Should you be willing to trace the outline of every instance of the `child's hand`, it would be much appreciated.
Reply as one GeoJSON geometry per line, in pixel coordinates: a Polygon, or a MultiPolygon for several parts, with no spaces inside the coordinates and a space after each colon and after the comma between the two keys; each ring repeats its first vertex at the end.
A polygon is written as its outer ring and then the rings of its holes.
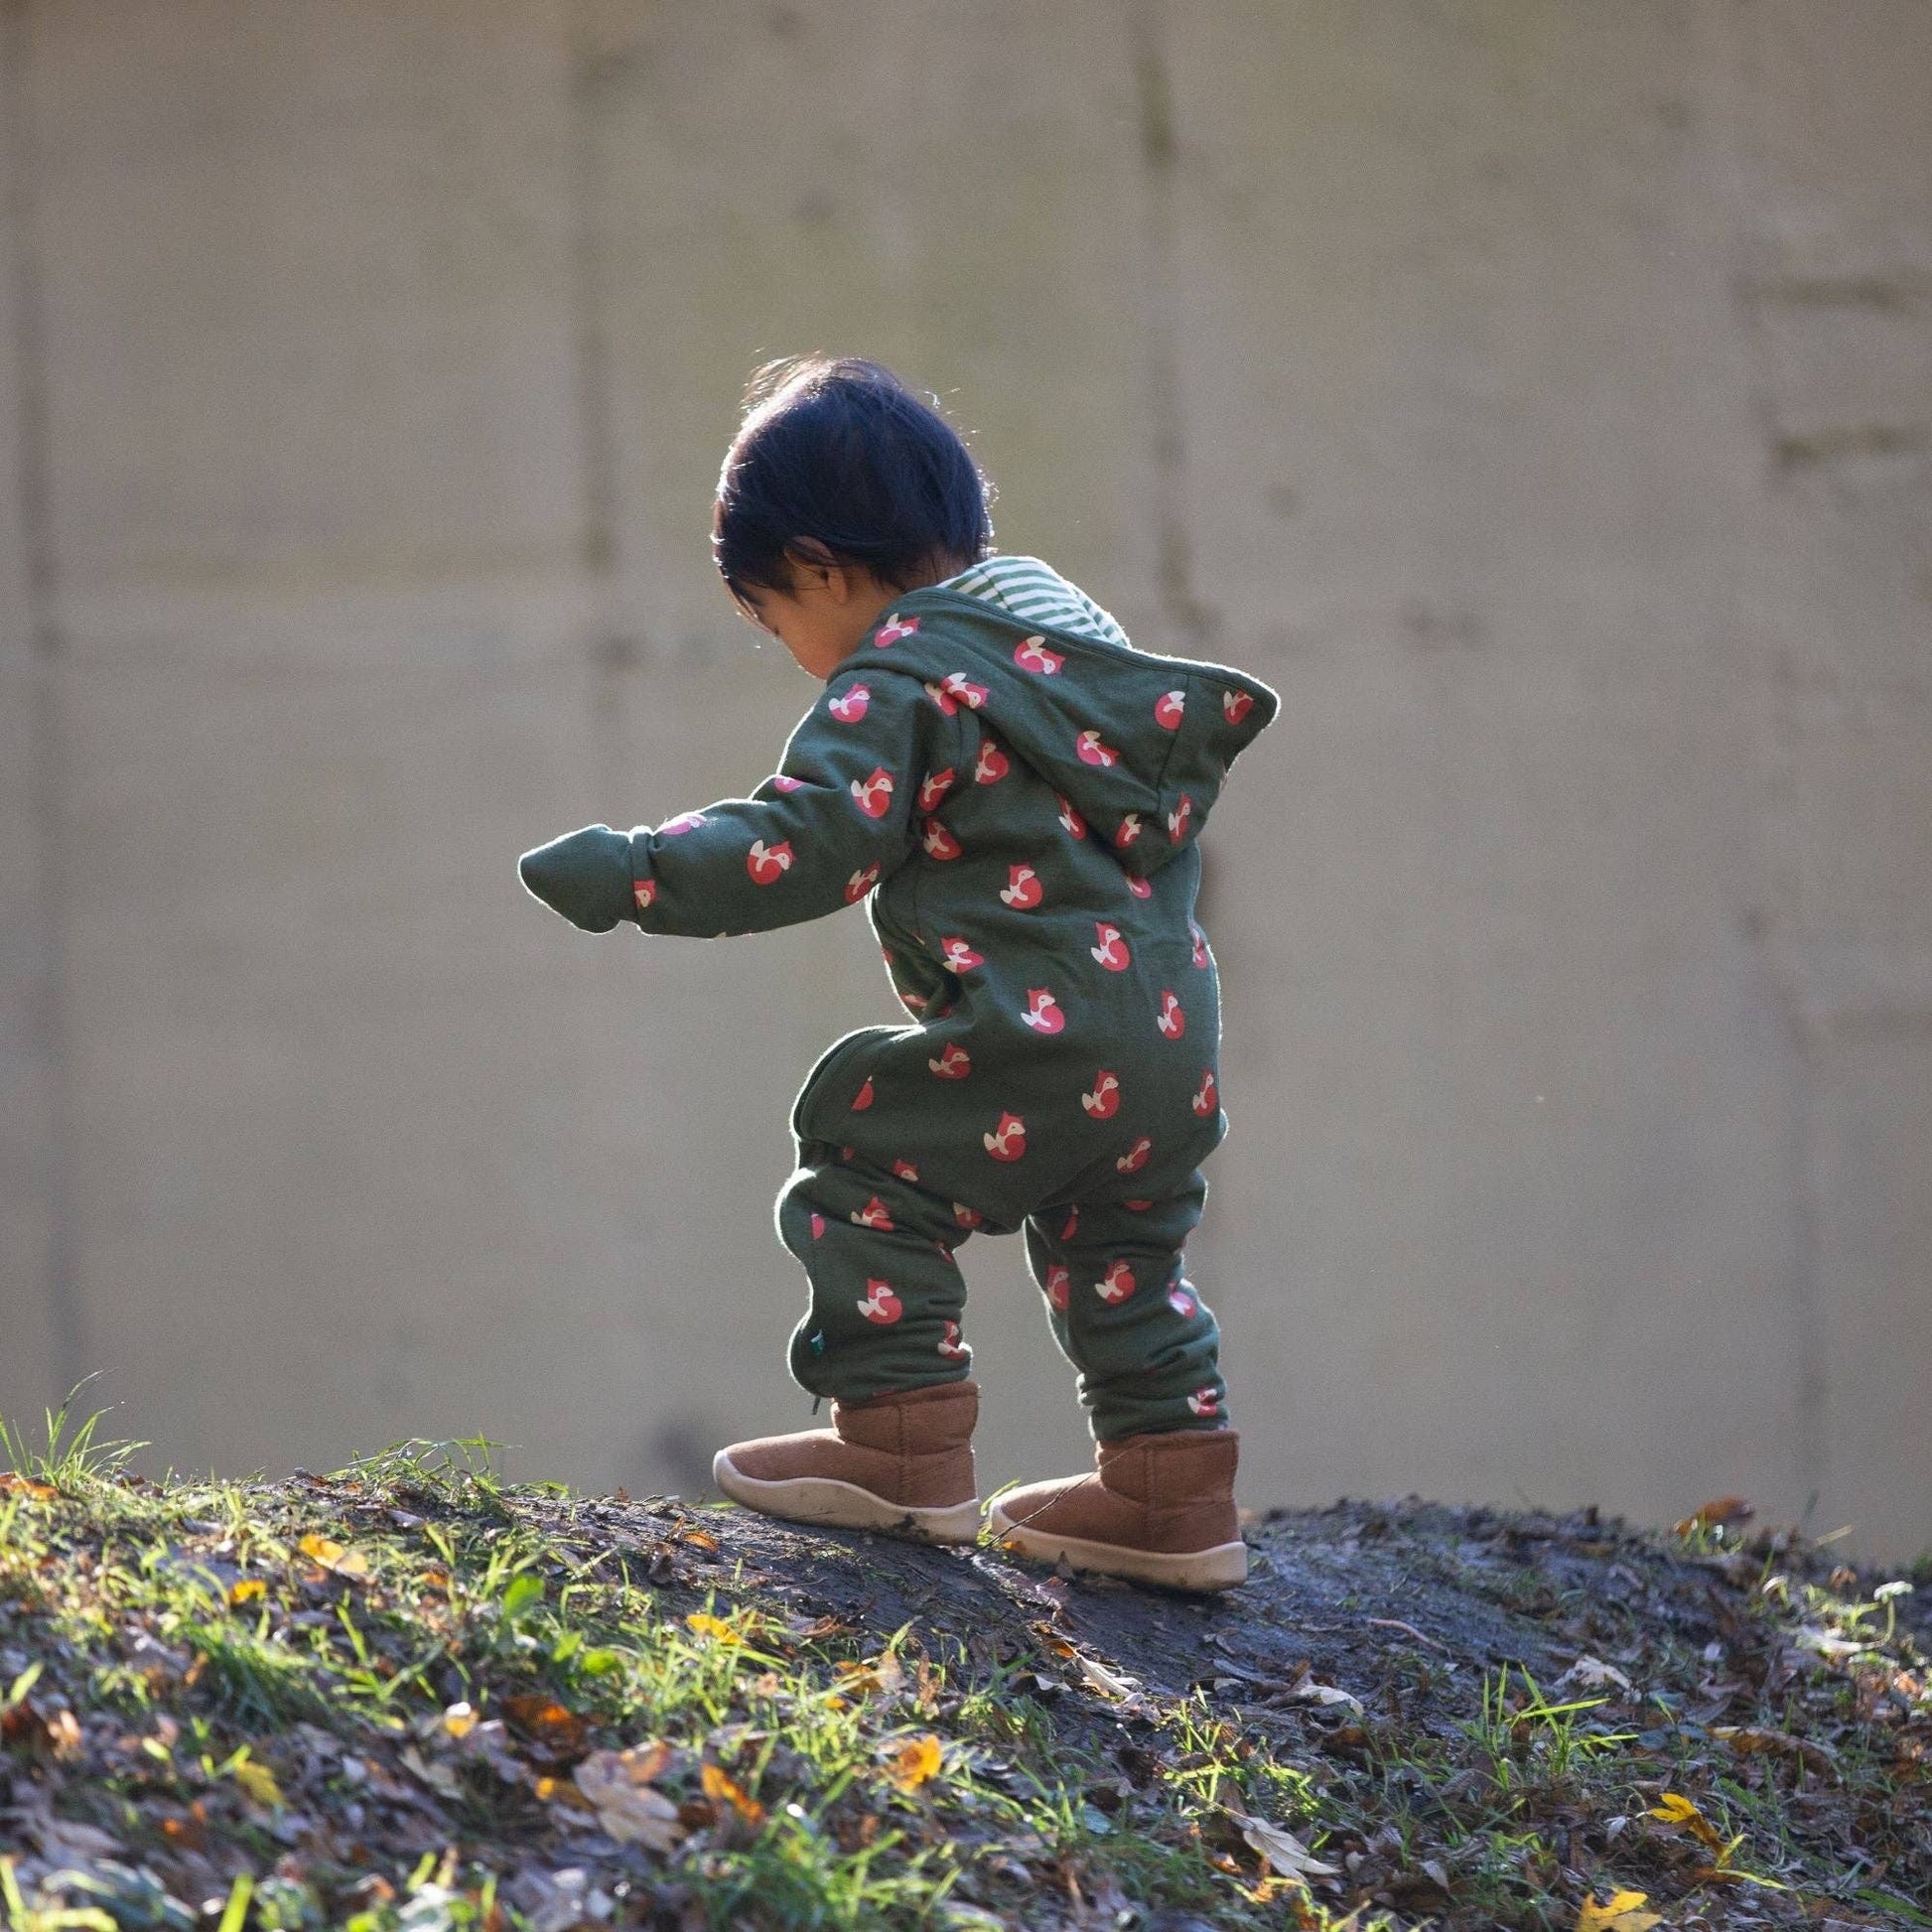
{"type": "Polygon", "coordinates": [[[601,823],[575,831],[520,856],[518,872],[527,890],[579,927],[590,932],[607,932],[622,919],[632,915],[634,900],[628,836],[601,823]]]}

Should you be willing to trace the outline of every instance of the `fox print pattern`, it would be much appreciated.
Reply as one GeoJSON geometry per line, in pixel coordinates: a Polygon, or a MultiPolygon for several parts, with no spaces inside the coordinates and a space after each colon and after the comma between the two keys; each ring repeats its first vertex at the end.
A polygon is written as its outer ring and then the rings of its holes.
{"type": "Polygon", "coordinates": [[[1205,1197],[1199,1166],[1223,1134],[1216,969],[1195,915],[1201,839],[1232,763],[1276,713],[1276,695],[1246,674],[1026,620],[987,600],[940,588],[905,592],[830,678],[754,797],[717,802],[629,838],[633,919],[647,933],[760,931],[863,903],[907,1021],[847,1035],[814,1066],[793,1110],[799,1161],[779,1202],[779,1234],[807,1271],[810,1300],[791,1341],[791,1372],[810,1391],[848,1398],[958,1378],[971,1367],[956,1247],[975,1232],[1022,1232],[1055,1339],[1073,1361],[1096,1434],[1222,1426],[1226,1414],[1213,1314],[1182,1275],[1178,1254],[1205,1197]]]}

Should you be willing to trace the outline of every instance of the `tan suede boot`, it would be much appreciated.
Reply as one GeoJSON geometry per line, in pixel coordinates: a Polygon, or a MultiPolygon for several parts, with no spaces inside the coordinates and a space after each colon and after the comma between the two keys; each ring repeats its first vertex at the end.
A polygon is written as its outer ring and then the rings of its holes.
{"type": "Polygon", "coordinates": [[[1248,1565],[1231,1489],[1238,1459],[1238,1435],[1231,1430],[1140,1434],[1096,1445],[1096,1473],[1031,1484],[1001,1496],[990,1508],[987,1526],[1006,1550],[1046,1561],[1064,1559],[1073,1567],[1193,1591],[1221,1590],[1244,1582],[1248,1565]]]}
{"type": "Polygon", "coordinates": [[[980,1531],[980,1511],[971,1439],[978,1415],[978,1385],[969,1379],[852,1403],[833,1401],[832,1428],[749,1441],[722,1449],[713,1460],[714,1481],[727,1496],[761,1513],[807,1523],[895,1531],[939,1543],[971,1543],[980,1531]]]}

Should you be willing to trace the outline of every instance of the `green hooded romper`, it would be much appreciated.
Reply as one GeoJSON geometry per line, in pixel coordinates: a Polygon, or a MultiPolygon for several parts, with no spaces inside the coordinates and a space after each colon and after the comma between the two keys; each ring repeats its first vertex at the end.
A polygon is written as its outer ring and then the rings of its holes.
{"type": "Polygon", "coordinates": [[[1206,1196],[1199,1164],[1222,1138],[1217,971],[1193,912],[1201,868],[1196,841],[1233,759],[1275,715],[1277,695],[1252,677],[1214,664],[1153,656],[1104,635],[1033,623],[985,599],[942,587],[904,594],[839,669],[788,740],[778,772],[753,792],[628,835],[633,918],[647,932],[719,936],[807,920],[864,899],[909,1025],[869,1027],[838,1040],[810,1071],[791,1113],[799,1164],[777,1200],[778,1233],[810,1278],[809,1307],[790,1339],[790,1371],[808,1392],[852,1400],[965,1377],[972,1358],[961,1334],[965,1287],[953,1253],[972,1231],[1025,1231],[1027,1255],[1097,1438],[1224,1425],[1216,1321],[1183,1275],[1181,1249],[1206,1196]]]}

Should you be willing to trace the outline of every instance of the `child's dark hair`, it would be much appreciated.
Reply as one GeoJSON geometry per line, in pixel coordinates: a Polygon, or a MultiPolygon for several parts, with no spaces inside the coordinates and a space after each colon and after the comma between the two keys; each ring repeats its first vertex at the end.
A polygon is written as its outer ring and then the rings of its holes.
{"type": "Polygon", "coordinates": [[[748,589],[791,590],[792,560],[802,539],[817,544],[840,563],[862,566],[897,591],[968,567],[991,549],[990,486],[952,426],[891,371],[863,358],[810,356],[769,363],[756,373],[746,397],[746,415],[723,464],[714,510],[713,554],[728,588],[742,604],[748,589]]]}

